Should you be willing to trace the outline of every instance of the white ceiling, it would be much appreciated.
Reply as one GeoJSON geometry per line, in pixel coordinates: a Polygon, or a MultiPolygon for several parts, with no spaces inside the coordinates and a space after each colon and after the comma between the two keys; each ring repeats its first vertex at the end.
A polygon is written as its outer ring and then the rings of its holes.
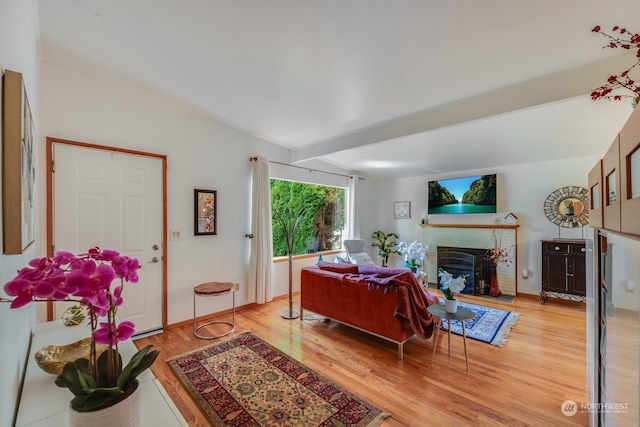
{"type": "Polygon", "coordinates": [[[597,23],[604,28],[637,24],[640,11],[639,0],[540,0],[534,1],[492,0],[38,0],[42,54],[45,61],[55,61],[58,56],[79,57],[192,106],[239,129],[291,149],[293,162],[316,158],[371,176],[392,177],[450,172],[603,153],[631,113],[629,102],[591,101],[587,93],[633,62],[634,56],[602,48],[605,38],[590,31],[597,23]]]}

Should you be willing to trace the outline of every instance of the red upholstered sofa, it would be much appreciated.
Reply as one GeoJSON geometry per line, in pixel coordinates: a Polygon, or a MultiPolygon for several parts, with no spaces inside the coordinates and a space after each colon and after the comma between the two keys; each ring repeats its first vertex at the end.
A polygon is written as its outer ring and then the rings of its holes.
{"type": "Polygon", "coordinates": [[[438,298],[422,289],[411,271],[370,266],[347,264],[320,263],[316,266],[303,268],[301,272],[300,316],[302,320],[304,311],[307,310],[398,344],[398,358],[403,359],[403,345],[414,333],[425,340],[431,336],[434,324],[433,318],[426,310],[427,305],[439,303],[438,298]]]}

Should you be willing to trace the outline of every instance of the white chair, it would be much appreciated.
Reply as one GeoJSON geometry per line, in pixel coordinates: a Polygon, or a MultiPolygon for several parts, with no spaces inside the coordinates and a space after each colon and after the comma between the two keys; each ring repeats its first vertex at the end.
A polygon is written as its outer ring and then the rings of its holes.
{"type": "Polygon", "coordinates": [[[351,240],[345,240],[343,241],[345,249],[346,249],[347,255],[349,255],[349,253],[359,253],[364,252],[364,244],[365,244],[364,240],[360,239],[355,239],[351,240]]]}
{"type": "Polygon", "coordinates": [[[348,259],[351,263],[356,264],[371,265],[375,265],[375,264],[369,255],[364,249],[365,240],[360,239],[354,239],[350,240],[345,240],[343,241],[347,254],[348,259]]]}

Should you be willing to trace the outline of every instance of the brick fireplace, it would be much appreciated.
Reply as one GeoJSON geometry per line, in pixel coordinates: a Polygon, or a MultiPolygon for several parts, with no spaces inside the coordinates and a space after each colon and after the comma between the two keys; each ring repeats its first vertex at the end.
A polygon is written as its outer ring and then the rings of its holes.
{"type": "MultiPolygon", "coordinates": [[[[500,291],[505,295],[516,295],[517,289],[517,231],[518,225],[505,225],[459,224],[422,224],[422,243],[428,246],[425,268],[430,284],[437,284],[438,280],[437,274],[438,268],[438,248],[465,248],[484,252],[491,247],[491,238],[492,230],[497,227],[502,230],[502,247],[510,253],[512,262],[508,264],[503,263],[499,264],[497,271],[500,291]]],[[[485,282],[490,279],[484,278],[485,282]]],[[[448,270],[451,274],[454,271],[448,270]]]]}

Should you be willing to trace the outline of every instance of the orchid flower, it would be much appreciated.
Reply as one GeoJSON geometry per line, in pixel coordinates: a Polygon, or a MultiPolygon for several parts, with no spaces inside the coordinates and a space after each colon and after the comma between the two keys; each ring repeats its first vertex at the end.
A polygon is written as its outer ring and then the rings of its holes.
{"type": "Polygon", "coordinates": [[[464,290],[466,281],[466,275],[461,275],[456,278],[454,278],[452,274],[446,271],[447,270],[439,269],[438,275],[440,278],[441,290],[444,294],[445,298],[451,300],[455,298],[454,294],[458,294],[464,290]]]}
{"type": "MultiPolygon", "coordinates": [[[[114,250],[101,250],[96,247],[84,254],[76,255],[66,251],[59,251],[49,258],[36,258],[29,261],[28,266],[19,270],[15,278],[4,285],[4,292],[14,300],[1,299],[5,301],[11,301],[11,308],[19,308],[33,301],[52,299],[56,301],[74,301],[87,309],[92,339],[92,350],[88,359],[88,372],[96,384],[104,384],[107,391],[122,385],[121,373],[126,374],[128,384],[142,371],[130,369],[124,372],[118,351],[118,342],[131,338],[135,332],[135,325],[129,321],[118,322],[117,310],[123,303],[124,282],[137,283],[139,266],[138,260],[125,256],[114,250]],[[113,349],[108,352],[106,359],[98,359],[95,347],[95,343],[106,344],[113,349]],[[115,281],[118,285],[112,287],[115,281]]],[[[77,406],[89,411],[100,404],[108,394],[95,393],[86,394],[83,387],[70,385],[68,377],[60,375],[55,383],[60,386],[75,390],[81,395],[73,405],[78,410],[77,406]]],[[[130,363],[148,368],[157,356],[157,351],[149,353],[149,347],[140,351],[141,356],[133,359],[130,363]]]]}

